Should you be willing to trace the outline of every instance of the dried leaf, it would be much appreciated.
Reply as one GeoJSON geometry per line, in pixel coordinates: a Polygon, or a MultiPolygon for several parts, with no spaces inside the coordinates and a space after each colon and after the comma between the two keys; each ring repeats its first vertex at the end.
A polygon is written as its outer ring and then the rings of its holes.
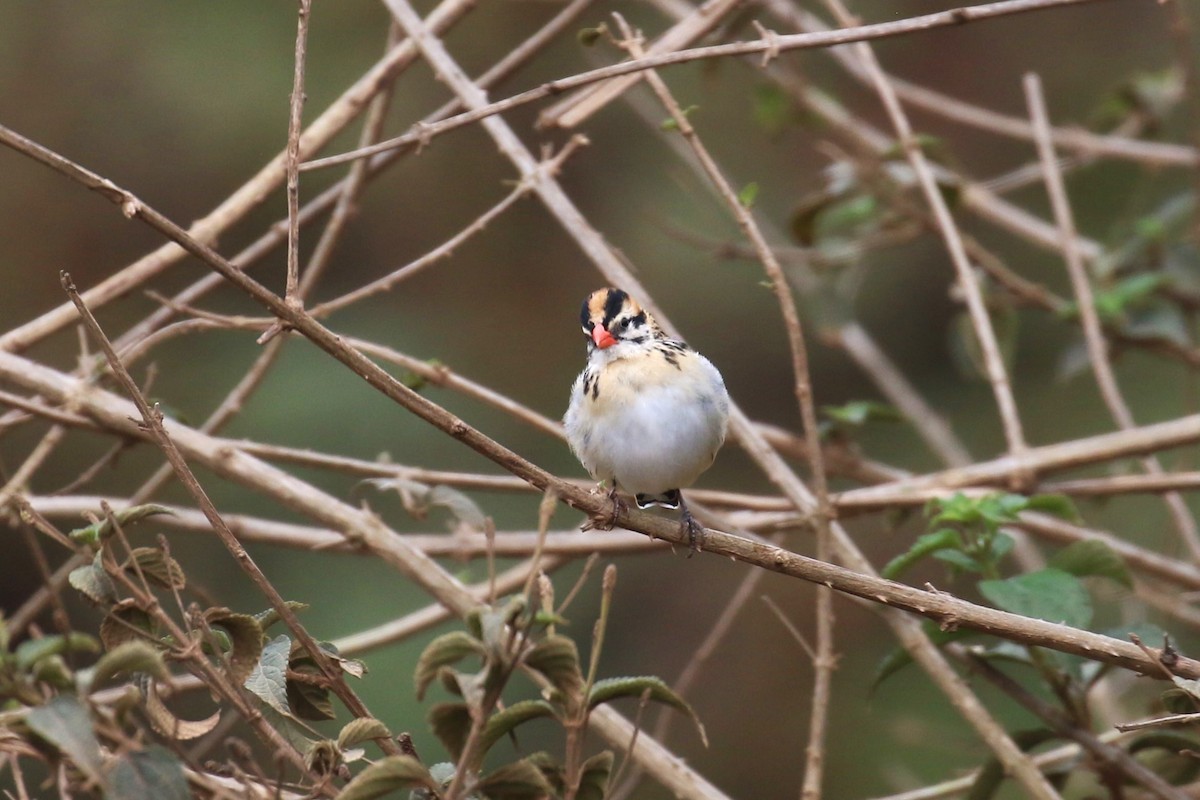
{"type": "Polygon", "coordinates": [[[338,735],[337,744],[339,748],[344,750],[365,742],[376,739],[390,738],[391,734],[384,723],[375,718],[366,717],[354,719],[342,728],[338,735]]]}
{"type": "Polygon", "coordinates": [[[157,732],[164,736],[178,740],[186,741],[198,738],[212,731],[220,721],[220,711],[215,711],[210,717],[200,720],[192,721],[179,718],[165,706],[157,692],[157,684],[151,682],[144,696],[146,715],[157,732]]]}

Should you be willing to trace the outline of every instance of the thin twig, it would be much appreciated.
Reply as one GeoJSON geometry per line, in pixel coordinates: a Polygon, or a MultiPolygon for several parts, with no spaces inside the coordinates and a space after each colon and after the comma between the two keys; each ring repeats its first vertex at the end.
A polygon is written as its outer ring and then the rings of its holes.
{"type": "Polygon", "coordinates": [[[326,168],[395,148],[429,142],[433,138],[456,128],[477,122],[539,100],[598,82],[643,71],[701,60],[753,55],[771,58],[792,50],[832,47],[836,45],[872,40],[1032,11],[1095,1],[1091,0],[1004,0],[996,3],[964,7],[906,19],[818,33],[784,35],[770,33],[759,40],[740,42],[681,50],[624,62],[558,79],[494,103],[485,103],[438,123],[420,125],[410,132],[371,147],[310,161],[302,165],[302,171],[326,168]]]}
{"type": "MultiPolygon", "coordinates": [[[[949,209],[910,123],[872,49],[864,42],[853,46],[882,102],[927,203],[932,211],[956,272],[959,286],[965,299],[975,335],[983,355],[985,372],[993,391],[1003,425],[1010,455],[1020,455],[1027,447],[1006,367],[977,278],[949,209]]],[[[830,7],[843,25],[854,25],[856,21],[847,12],[839,0],[826,0],[826,5],[830,7]]]]}
{"type": "MultiPolygon", "coordinates": [[[[1063,255],[1076,299],[1091,367],[1105,405],[1118,427],[1124,430],[1134,429],[1137,424],[1119,388],[1110,361],[1090,281],[1078,248],[1074,218],[1049,133],[1049,121],[1039,78],[1033,73],[1026,73],[1023,83],[1047,190],[1055,218],[1060,229],[1063,255]]],[[[1195,560],[1200,560],[1200,533],[1192,516],[1181,496],[1174,492],[1167,492],[1164,496],[1178,535],[1195,560]]],[[[1155,456],[1147,456],[1141,462],[1150,475],[1159,475],[1164,471],[1155,456]]]]}
{"type": "MultiPolygon", "coordinates": [[[[112,349],[112,345],[76,289],[69,275],[65,271],[62,275],[63,286],[95,341],[100,345],[113,372],[138,409],[144,424],[174,469],[177,476],[203,512],[222,542],[294,634],[330,683],[332,689],[356,717],[372,716],[345,681],[341,672],[297,619],[295,613],[257,566],[229,528],[188,466],[182,454],[166,431],[159,410],[151,407],[112,349]]],[[[384,745],[385,751],[396,749],[394,743],[384,745]]]]}

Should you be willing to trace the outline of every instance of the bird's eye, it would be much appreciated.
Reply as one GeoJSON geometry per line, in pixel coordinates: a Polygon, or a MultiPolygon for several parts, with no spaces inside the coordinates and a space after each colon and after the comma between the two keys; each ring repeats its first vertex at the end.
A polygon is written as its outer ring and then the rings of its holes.
{"type": "Polygon", "coordinates": [[[628,317],[621,320],[620,324],[621,329],[627,329],[630,325],[633,319],[628,317]]]}

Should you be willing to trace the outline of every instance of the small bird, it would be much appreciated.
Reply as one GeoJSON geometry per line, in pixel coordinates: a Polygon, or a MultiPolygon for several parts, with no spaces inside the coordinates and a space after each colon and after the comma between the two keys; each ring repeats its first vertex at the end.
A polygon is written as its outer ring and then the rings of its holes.
{"type": "Polygon", "coordinates": [[[711,362],[680,340],[669,338],[631,296],[617,288],[604,288],[591,293],[582,304],[581,323],[587,342],[587,365],[575,381],[564,420],[566,436],[571,449],[594,479],[609,483],[614,518],[622,503],[617,493],[618,487],[633,495],[640,509],[654,505],[681,510],[681,527],[687,532],[692,554],[698,549],[698,537],[703,530],[689,511],[680,490],[691,485],[712,463],[726,436],[730,400],[720,374],[711,362]]]}

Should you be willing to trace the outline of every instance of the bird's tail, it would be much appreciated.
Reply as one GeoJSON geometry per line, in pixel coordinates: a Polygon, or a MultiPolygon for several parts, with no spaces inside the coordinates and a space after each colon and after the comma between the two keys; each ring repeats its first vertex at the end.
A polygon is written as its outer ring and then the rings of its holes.
{"type": "Polygon", "coordinates": [[[639,508],[647,508],[653,506],[657,506],[671,509],[675,509],[679,508],[681,500],[680,489],[670,489],[661,493],[653,494],[639,494],[635,495],[635,500],[639,508]]]}

